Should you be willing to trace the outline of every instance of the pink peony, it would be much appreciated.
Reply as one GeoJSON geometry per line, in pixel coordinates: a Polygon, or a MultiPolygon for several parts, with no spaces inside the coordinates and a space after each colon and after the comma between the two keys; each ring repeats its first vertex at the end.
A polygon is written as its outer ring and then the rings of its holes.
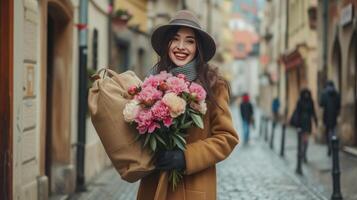
{"type": "Polygon", "coordinates": [[[170,77],[172,77],[172,74],[168,73],[165,71],[161,71],[159,74],[155,75],[151,75],[147,78],[144,80],[142,88],[143,87],[151,86],[156,88],[160,83],[164,81],[170,77]]]}
{"type": "Polygon", "coordinates": [[[159,124],[155,122],[154,123],[153,116],[151,110],[146,109],[144,110],[140,110],[135,121],[138,125],[137,128],[140,134],[145,134],[146,132],[151,133],[157,128],[160,128],[159,124]]]}
{"type": "Polygon", "coordinates": [[[178,96],[174,93],[166,93],[162,99],[163,103],[168,107],[170,111],[170,116],[174,118],[175,118],[180,115],[184,113],[185,111],[186,105],[186,101],[178,96]]]}
{"type": "Polygon", "coordinates": [[[139,88],[134,85],[130,87],[129,86],[128,93],[128,94],[133,96],[137,94],[140,90],[140,88],[139,88]]]}
{"type": "Polygon", "coordinates": [[[163,94],[162,91],[158,90],[155,88],[151,86],[146,86],[148,87],[143,87],[141,91],[135,96],[135,99],[141,102],[146,104],[146,103],[150,102],[150,104],[155,102],[156,100],[161,99],[163,94]]]}
{"type": "Polygon", "coordinates": [[[172,118],[169,116],[163,120],[163,122],[166,127],[170,127],[171,126],[173,122],[173,118],[172,118]]]}
{"type": "Polygon", "coordinates": [[[166,82],[168,86],[169,87],[168,92],[172,92],[179,95],[180,94],[183,92],[189,92],[188,87],[188,82],[187,82],[183,79],[175,77],[169,77],[166,82]]]}
{"type": "Polygon", "coordinates": [[[186,81],[186,76],[183,74],[178,74],[177,77],[186,81]]]}
{"type": "Polygon", "coordinates": [[[189,87],[189,91],[193,97],[194,96],[196,99],[194,100],[198,101],[202,101],[205,100],[206,96],[206,92],[202,86],[194,82],[193,81],[189,87]]]}
{"type": "Polygon", "coordinates": [[[153,117],[157,120],[163,120],[170,116],[169,109],[160,99],[159,101],[158,101],[151,107],[151,111],[153,115],[153,117]]]}

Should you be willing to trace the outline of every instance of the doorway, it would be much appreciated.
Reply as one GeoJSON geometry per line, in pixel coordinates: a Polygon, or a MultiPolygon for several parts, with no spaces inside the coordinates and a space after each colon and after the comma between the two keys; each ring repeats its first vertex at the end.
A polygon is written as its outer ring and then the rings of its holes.
{"type": "Polygon", "coordinates": [[[60,194],[67,194],[69,188],[66,187],[67,177],[63,177],[63,171],[71,162],[70,156],[71,150],[71,136],[70,132],[71,128],[71,107],[72,53],[73,46],[72,39],[73,21],[72,23],[71,7],[67,1],[49,1],[47,7],[47,40],[46,75],[45,108],[46,121],[45,136],[45,174],[48,178],[49,186],[49,195],[60,194]]]}
{"type": "Polygon", "coordinates": [[[8,200],[12,199],[12,166],[13,168],[12,161],[13,148],[12,141],[12,119],[13,115],[12,111],[13,101],[13,62],[13,0],[2,0],[0,3],[0,69],[0,128],[0,193],[0,199],[8,200]]]}

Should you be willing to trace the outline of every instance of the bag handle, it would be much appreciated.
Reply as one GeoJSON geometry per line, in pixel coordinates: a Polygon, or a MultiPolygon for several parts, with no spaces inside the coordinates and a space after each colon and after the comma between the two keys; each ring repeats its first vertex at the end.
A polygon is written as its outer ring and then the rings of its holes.
{"type": "Polygon", "coordinates": [[[101,68],[101,69],[96,72],[96,73],[91,76],[90,77],[89,79],[93,82],[99,79],[103,79],[109,76],[110,77],[112,77],[113,76],[115,72],[112,70],[108,68],[101,68]]]}

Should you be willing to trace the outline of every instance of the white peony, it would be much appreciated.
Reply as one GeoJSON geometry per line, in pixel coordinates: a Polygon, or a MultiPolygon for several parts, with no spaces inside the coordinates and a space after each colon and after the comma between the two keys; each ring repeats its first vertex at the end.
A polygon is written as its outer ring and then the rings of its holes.
{"type": "Polygon", "coordinates": [[[125,107],[123,111],[124,119],[126,122],[130,122],[134,121],[138,114],[140,107],[139,102],[135,100],[133,100],[129,102],[125,105],[125,107]]]}
{"type": "Polygon", "coordinates": [[[193,101],[190,103],[190,107],[195,110],[201,113],[201,114],[205,114],[207,111],[207,105],[205,101],[203,101],[205,100],[201,101],[197,103],[193,101]]]}
{"type": "Polygon", "coordinates": [[[186,108],[186,101],[180,97],[178,96],[174,93],[168,93],[166,94],[165,94],[162,100],[165,105],[169,108],[170,114],[171,117],[175,118],[180,115],[184,113],[186,108]]]}

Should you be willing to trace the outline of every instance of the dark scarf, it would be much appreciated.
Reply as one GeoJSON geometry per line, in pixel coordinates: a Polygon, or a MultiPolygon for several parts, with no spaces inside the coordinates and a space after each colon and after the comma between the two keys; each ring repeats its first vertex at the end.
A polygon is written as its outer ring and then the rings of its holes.
{"type": "MultiPolygon", "coordinates": [[[[184,74],[186,76],[187,80],[192,81],[196,80],[197,76],[197,71],[196,67],[197,63],[197,58],[194,59],[185,65],[181,67],[176,67],[172,68],[169,72],[176,76],[176,75],[180,74],[184,74]]],[[[160,72],[155,71],[155,66],[154,68],[150,70],[150,74],[157,74],[160,72]]]]}

